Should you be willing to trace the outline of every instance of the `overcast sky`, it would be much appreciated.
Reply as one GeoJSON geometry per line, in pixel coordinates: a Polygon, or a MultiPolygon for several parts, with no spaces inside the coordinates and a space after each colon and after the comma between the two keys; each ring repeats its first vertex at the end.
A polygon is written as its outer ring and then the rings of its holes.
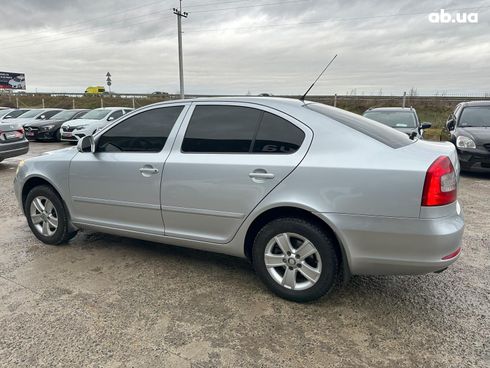
{"type": "MultiPolygon", "coordinates": [[[[183,20],[184,63],[186,92],[196,94],[237,94],[269,92],[276,94],[302,94],[334,55],[339,55],[311,94],[373,93],[396,94],[415,88],[419,94],[446,93],[490,93],[490,1],[437,1],[377,0],[373,1],[287,0],[183,0],[183,8],[190,16],[183,20]],[[430,23],[428,14],[445,9],[454,16],[458,13],[478,13],[478,23],[430,23]]],[[[175,0],[98,0],[0,0],[0,71],[26,72],[28,90],[82,92],[87,86],[104,84],[106,71],[110,71],[113,77],[113,91],[126,92],[179,91],[176,18],[171,9],[179,3],[175,0]]]]}

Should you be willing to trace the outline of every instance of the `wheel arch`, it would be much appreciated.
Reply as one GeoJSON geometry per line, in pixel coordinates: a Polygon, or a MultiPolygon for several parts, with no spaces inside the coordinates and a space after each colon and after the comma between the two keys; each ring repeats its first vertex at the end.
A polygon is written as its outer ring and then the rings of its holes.
{"type": "Polygon", "coordinates": [[[272,221],[281,218],[293,217],[307,220],[315,224],[328,233],[334,242],[335,248],[340,261],[340,268],[342,271],[342,278],[344,282],[348,280],[350,276],[349,262],[347,253],[341,239],[332,226],[313,212],[306,209],[289,205],[270,208],[256,216],[249,226],[246,233],[244,243],[244,255],[252,262],[252,249],[254,240],[256,235],[264,225],[272,221]]]}
{"type": "MultiPolygon", "coordinates": [[[[60,191],[51,181],[44,177],[40,176],[30,176],[23,184],[21,192],[22,210],[25,215],[25,211],[24,209],[26,200],[29,192],[34,188],[38,186],[44,185],[48,186],[53,189],[58,196],[59,196],[67,214],[69,219],[71,219],[71,215],[68,207],[64,199],[60,193],[60,191]]],[[[71,225],[71,220],[70,223],[71,225]]]]}

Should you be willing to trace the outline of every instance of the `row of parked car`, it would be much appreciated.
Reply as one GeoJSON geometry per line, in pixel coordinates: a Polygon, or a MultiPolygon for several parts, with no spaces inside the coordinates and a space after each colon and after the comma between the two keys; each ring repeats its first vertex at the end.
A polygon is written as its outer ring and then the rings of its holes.
{"type": "Polygon", "coordinates": [[[119,107],[111,107],[109,108],[100,108],[92,110],[86,109],[72,109],[68,110],[52,108],[38,109],[18,109],[0,108],[0,162],[6,158],[18,156],[28,152],[29,145],[29,141],[66,141],[75,143],[81,138],[87,135],[91,135],[108,124],[132,110],[131,108],[119,107]]]}

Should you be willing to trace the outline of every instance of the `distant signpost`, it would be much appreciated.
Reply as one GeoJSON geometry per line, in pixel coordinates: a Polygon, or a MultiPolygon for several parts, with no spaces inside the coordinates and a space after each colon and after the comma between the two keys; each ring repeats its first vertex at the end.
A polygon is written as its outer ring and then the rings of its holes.
{"type": "Polygon", "coordinates": [[[107,72],[106,77],[106,81],[107,85],[109,88],[109,93],[111,96],[111,87],[112,83],[111,76],[110,72],[107,72]]]}

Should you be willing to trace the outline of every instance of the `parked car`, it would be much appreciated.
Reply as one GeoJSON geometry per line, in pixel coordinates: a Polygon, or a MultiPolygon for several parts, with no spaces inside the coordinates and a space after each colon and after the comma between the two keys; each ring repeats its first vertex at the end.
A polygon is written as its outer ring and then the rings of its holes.
{"type": "Polygon", "coordinates": [[[371,108],[364,112],[363,116],[389,126],[406,134],[413,138],[423,138],[423,133],[425,129],[429,129],[433,124],[427,122],[421,123],[415,109],[411,107],[410,108],[396,107],[381,107],[379,108],[371,108]]]}
{"type": "Polygon", "coordinates": [[[134,109],[119,107],[113,107],[109,108],[100,108],[90,111],[84,115],[82,119],[71,120],[62,124],[61,129],[61,141],[76,142],[81,138],[85,136],[94,134],[98,130],[127,113],[134,109]]]}
{"type": "Polygon", "coordinates": [[[449,116],[446,127],[450,135],[450,141],[456,146],[458,153],[459,161],[463,170],[486,170],[490,169],[490,101],[473,101],[471,102],[464,102],[457,105],[453,113],[449,116]]]}
{"type": "Polygon", "coordinates": [[[24,114],[30,111],[29,109],[9,109],[11,110],[7,110],[0,112],[0,123],[2,123],[6,121],[6,120],[19,118],[20,117],[24,114]]]}
{"type": "Polygon", "coordinates": [[[249,258],[259,276],[268,287],[282,297],[297,301],[313,300],[329,292],[340,275],[361,274],[418,274],[444,270],[458,258],[461,250],[464,223],[457,193],[459,167],[455,147],[448,142],[428,142],[410,139],[407,135],[358,115],[321,104],[281,98],[243,97],[184,100],[156,104],[136,110],[90,136],[81,138],[76,150],[62,150],[27,160],[20,164],[15,180],[15,193],[35,237],[48,244],[63,244],[73,237],[78,229],[87,229],[249,258]]]}
{"type": "Polygon", "coordinates": [[[42,121],[50,119],[50,118],[64,109],[46,108],[48,109],[31,109],[30,111],[23,113],[20,117],[15,118],[15,123],[23,125],[38,121],[42,121]]]}
{"type": "Polygon", "coordinates": [[[28,140],[50,140],[61,141],[61,127],[64,122],[81,118],[90,110],[86,109],[73,109],[71,110],[64,110],[54,115],[48,119],[42,120],[37,120],[24,125],[25,133],[28,140]]]}
{"type": "Polygon", "coordinates": [[[19,156],[24,154],[28,152],[29,148],[29,143],[25,137],[23,128],[20,125],[12,123],[5,123],[0,125],[0,162],[7,158],[19,156]]]}

